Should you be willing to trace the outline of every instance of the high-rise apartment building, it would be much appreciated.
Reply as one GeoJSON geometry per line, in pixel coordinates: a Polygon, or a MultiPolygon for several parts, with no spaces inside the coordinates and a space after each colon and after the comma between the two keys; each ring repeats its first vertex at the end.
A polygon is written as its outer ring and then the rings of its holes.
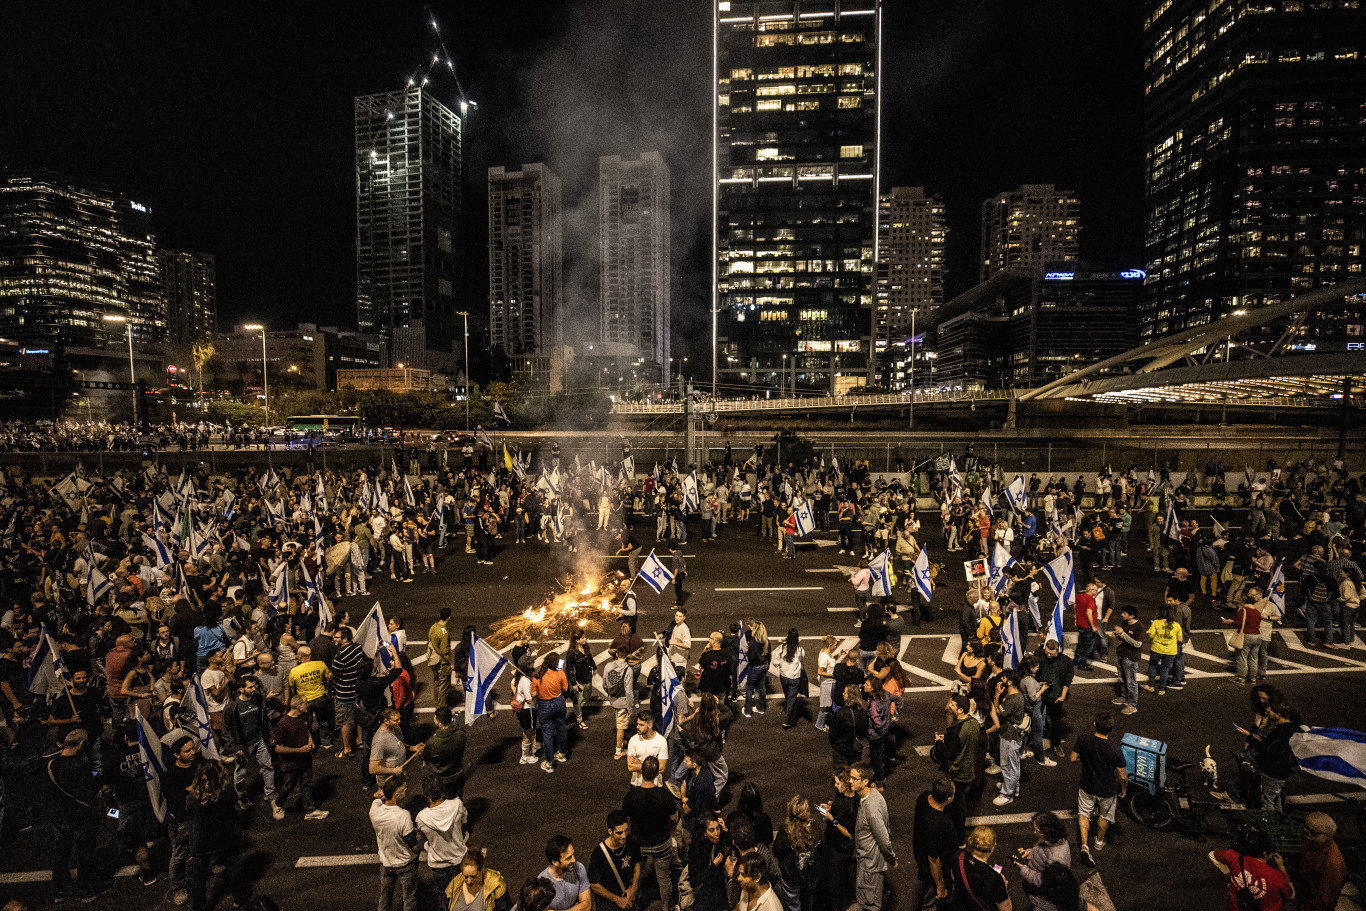
{"type": "MultiPolygon", "coordinates": [[[[1361,275],[1366,224],[1366,17],[1358,0],[1221,0],[1149,0],[1144,25],[1147,225],[1145,243],[1148,276],[1140,314],[1141,341],[1148,342],[1316,287],[1361,275]]],[[[1363,341],[1359,307],[1355,319],[1334,319],[1329,311],[1300,322],[1298,344],[1341,350],[1353,339],[1363,341]]],[[[1264,328],[1273,341],[1285,331],[1284,323],[1264,328]]]]}
{"type": "Polygon", "coordinates": [[[136,341],[158,341],[165,337],[166,320],[149,207],[124,197],[47,172],[35,171],[0,171],[0,337],[50,342],[60,339],[67,345],[96,345],[122,340],[130,323],[136,341]]]}
{"type": "Polygon", "coordinates": [[[360,329],[389,338],[393,328],[424,324],[428,346],[448,352],[457,336],[463,337],[456,296],[461,274],[459,224],[462,201],[462,116],[437,99],[428,89],[411,82],[404,90],[359,96],[354,101],[357,220],[357,310],[360,329]]]}
{"type": "Polygon", "coordinates": [[[652,365],[660,378],[668,379],[670,355],[671,269],[670,230],[670,180],[667,166],[658,152],[645,152],[635,161],[624,161],[618,156],[600,157],[601,339],[607,351],[633,355],[645,365],[652,365]]]}
{"type": "Polygon", "coordinates": [[[717,0],[715,34],[715,162],[716,372],[722,385],[778,387],[788,370],[789,383],[811,390],[843,390],[867,381],[873,332],[874,263],[877,237],[879,90],[881,0],[717,0]]]}
{"type": "Polygon", "coordinates": [[[1010,269],[1032,271],[1051,263],[1073,262],[1079,260],[1080,204],[1074,192],[1057,190],[1053,184],[1027,184],[987,200],[982,204],[980,281],[984,282],[994,274],[1010,269]]]}
{"type": "Polygon", "coordinates": [[[553,357],[563,345],[563,317],[562,192],[559,177],[542,163],[524,165],[521,171],[509,172],[499,166],[488,170],[490,335],[492,348],[511,358],[529,356],[553,357]]]}
{"type": "Polygon", "coordinates": [[[923,187],[896,187],[881,196],[878,230],[877,297],[879,338],[889,332],[894,333],[909,328],[912,312],[924,314],[943,304],[947,227],[944,204],[939,196],[927,196],[923,187]]]}
{"type": "Polygon", "coordinates": [[[217,306],[215,260],[212,255],[161,249],[157,253],[163,297],[166,303],[166,338],[173,343],[186,344],[196,341],[213,339],[217,332],[217,306]]]}

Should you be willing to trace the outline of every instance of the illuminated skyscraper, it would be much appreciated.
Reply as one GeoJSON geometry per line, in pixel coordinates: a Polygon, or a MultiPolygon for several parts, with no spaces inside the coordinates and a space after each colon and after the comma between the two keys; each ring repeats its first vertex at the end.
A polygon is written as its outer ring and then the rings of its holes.
{"type": "Polygon", "coordinates": [[[488,169],[489,216],[489,291],[491,343],[494,349],[511,358],[534,356],[555,357],[563,343],[562,191],[559,177],[542,164],[525,164],[520,172],[508,172],[500,166],[488,169]]]}
{"type": "Polygon", "coordinates": [[[1028,184],[985,201],[982,206],[980,282],[984,282],[993,275],[1010,269],[1032,271],[1044,265],[1078,261],[1079,256],[1079,201],[1073,192],[1057,190],[1053,184],[1028,184]]]}
{"type": "MultiPolygon", "coordinates": [[[[1276,2],[1185,0],[1149,0],[1144,25],[1147,225],[1145,243],[1148,276],[1140,308],[1140,341],[1148,342],[1313,288],[1361,276],[1366,255],[1366,14],[1356,0],[1280,0],[1276,2]]],[[[1286,343],[1309,348],[1347,350],[1363,341],[1360,306],[1350,319],[1331,318],[1330,312],[1297,320],[1286,343]]],[[[1262,327],[1273,342],[1287,331],[1284,323],[1262,327]]]]}
{"type": "Polygon", "coordinates": [[[357,211],[357,312],[360,331],[380,333],[388,342],[394,328],[424,327],[427,348],[449,351],[457,334],[464,337],[456,301],[461,269],[458,228],[461,209],[462,118],[421,86],[411,84],[404,90],[356,97],[354,103],[357,211]]]}
{"type": "Polygon", "coordinates": [[[217,332],[217,310],[215,261],[213,255],[163,250],[157,252],[164,300],[166,304],[167,339],[173,343],[186,344],[199,340],[213,339],[217,332]]]}
{"type": "Polygon", "coordinates": [[[878,328],[880,337],[890,329],[895,332],[909,327],[911,311],[924,314],[943,304],[946,242],[948,231],[943,200],[936,196],[928,197],[922,187],[897,187],[882,195],[880,202],[878,265],[878,328]]]}
{"type": "Polygon", "coordinates": [[[798,388],[823,391],[861,385],[868,375],[877,226],[881,0],[715,0],[716,149],[715,210],[717,373],[722,385],[779,387],[785,368],[798,388]]]}
{"type": "Polygon", "coordinates": [[[668,169],[658,152],[646,152],[636,161],[624,161],[616,155],[599,159],[600,181],[601,315],[601,338],[608,352],[629,353],[656,367],[660,377],[667,377],[670,354],[670,186],[668,169]]]}
{"type": "Polygon", "coordinates": [[[149,208],[132,200],[43,171],[7,171],[0,174],[0,336],[14,339],[52,342],[59,336],[68,345],[96,345],[123,340],[126,323],[104,321],[104,316],[120,316],[131,323],[134,340],[155,342],[166,337],[166,319],[149,208]]]}

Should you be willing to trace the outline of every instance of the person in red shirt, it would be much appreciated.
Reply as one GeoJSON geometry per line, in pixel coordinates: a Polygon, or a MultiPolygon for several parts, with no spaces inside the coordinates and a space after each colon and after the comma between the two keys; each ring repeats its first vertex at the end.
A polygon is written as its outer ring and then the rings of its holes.
{"type": "Polygon", "coordinates": [[[1274,851],[1269,839],[1264,833],[1250,825],[1245,825],[1238,831],[1235,849],[1215,850],[1208,855],[1214,866],[1227,876],[1227,911],[1240,911],[1239,891],[1250,892],[1256,904],[1257,911],[1282,911],[1288,901],[1296,896],[1280,855],[1274,851]]]}
{"type": "Polygon", "coordinates": [[[1099,587],[1094,583],[1089,583],[1084,592],[1076,594],[1075,619],[1078,637],[1073,659],[1074,669],[1085,670],[1089,669],[1089,659],[1093,652],[1099,652],[1099,624],[1098,609],[1095,597],[1099,587]]]}
{"type": "Polygon", "coordinates": [[[1235,634],[1242,634],[1242,645],[1235,649],[1235,665],[1234,680],[1240,683],[1251,684],[1259,672],[1259,653],[1263,645],[1260,633],[1262,619],[1256,598],[1250,594],[1244,596],[1239,606],[1235,617],[1223,621],[1232,624],[1235,634]]]}

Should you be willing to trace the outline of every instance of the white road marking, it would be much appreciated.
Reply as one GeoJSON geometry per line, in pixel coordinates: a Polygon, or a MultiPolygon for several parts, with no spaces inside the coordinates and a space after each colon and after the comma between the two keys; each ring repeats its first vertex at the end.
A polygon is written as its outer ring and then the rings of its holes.
{"type": "Polygon", "coordinates": [[[804,586],[802,587],[751,587],[729,588],[715,588],[714,591],[719,592],[772,592],[795,591],[820,591],[824,590],[824,586],[804,586]]]}
{"type": "Polygon", "coordinates": [[[844,613],[849,613],[856,612],[856,608],[852,607],[828,607],[827,612],[844,613]]]}
{"type": "Polygon", "coordinates": [[[376,852],[367,854],[343,855],[305,856],[297,858],[295,868],[370,865],[379,864],[379,856],[376,852]]]}
{"type": "MultiPolygon", "coordinates": [[[[976,816],[967,818],[966,822],[968,826],[987,825],[1008,825],[1030,823],[1034,819],[1035,812],[1024,813],[976,816]]],[[[1063,820],[1076,818],[1076,810],[1054,810],[1054,814],[1063,820]]]]}
{"type": "MultiPolygon", "coordinates": [[[[15,884],[45,882],[51,881],[52,875],[51,870],[41,870],[39,871],[28,871],[0,874],[0,884],[15,884]]],[[[127,865],[117,869],[111,876],[118,878],[126,878],[136,875],[140,868],[136,865],[127,865]]],[[[72,875],[74,880],[76,871],[72,870],[72,875]]]]}
{"type": "Polygon", "coordinates": [[[1323,649],[1313,649],[1303,643],[1296,632],[1285,630],[1278,630],[1277,634],[1281,636],[1285,644],[1293,650],[1310,654],[1340,662],[1359,668],[1366,667],[1366,663],[1340,655],[1331,650],[1323,649]]]}
{"type": "Polygon", "coordinates": [[[803,570],[808,573],[842,573],[843,571],[837,567],[833,567],[831,568],[810,568],[803,570]]]}

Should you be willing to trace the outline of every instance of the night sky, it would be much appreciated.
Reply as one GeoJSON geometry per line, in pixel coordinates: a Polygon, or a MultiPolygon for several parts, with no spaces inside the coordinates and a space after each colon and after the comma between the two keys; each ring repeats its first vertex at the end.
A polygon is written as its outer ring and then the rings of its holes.
{"type": "MultiPolygon", "coordinates": [[[[354,194],[352,96],[397,88],[429,62],[438,45],[424,4],[27,3],[7,4],[5,53],[0,56],[0,166],[43,167],[106,186],[152,207],[160,244],[217,255],[222,324],[263,318],[282,328],[300,320],[354,325],[354,194]]],[[[948,297],[976,284],[981,201],[1023,183],[1057,183],[1081,196],[1083,257],[1100,265],[1141,265],[1142,172],[1140,4],[1075,0],[887,0],[884,19],[883,186],[922,185],[946,199],[950,227],[948,297]]],[[[675,346],[707,351],[709,258],[711,74],[710,2],[628,0],[509,1],[431,4],[467,95],[478,103],[467,132],[466,292],[480,310],[486,297],[485,168],[543,160],[562,177],[565,194],[566,285],[574,308],[596,303],[597,156],[660,149],[671,168],[674,200],[675,346]]],[[[439,96],[455,104],[455,86],[449,79],[435,84],[439,96]]]]}

